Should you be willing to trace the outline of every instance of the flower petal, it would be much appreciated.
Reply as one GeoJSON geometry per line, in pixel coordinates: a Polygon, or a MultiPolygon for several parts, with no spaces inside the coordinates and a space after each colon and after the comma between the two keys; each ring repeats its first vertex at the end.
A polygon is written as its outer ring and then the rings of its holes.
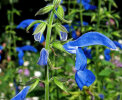
{"type": "Polygon", "coordinates": [[[87,64],[87,59],[82,49],[80,48],[79,47],[76,51],[76,61],[75,66],[76,70],[84,70],[86,68],[87,64]]]}
{"type": "Polygon", "coordinates": [[[21,50],[26,51],[38,52],[36,51],[38,50],[34,47],[30,45],[26,45],[26,46],[21,47],[21,50]]]}
{"type": "Polygon", "coordinates": [[[40,40],[40,37],[41,33],[36,34],[34,36],[34,40],[36,41],[40,41],[38,42],[43,43],[45,40],[43,33],[40,40]]]}
{"type": "Polygon", "coordinates": [[[67,33],[63,32],[60,32],[61,36],[61,41],[66,41],[67,39],[67,33]]]}
{"type": "Polygon", "coordinates": [[[111,59],[110,53],[110,49],[106,49],[104,50],[105,60],[108,61],[111,59]]]}
{"type": "Polygon", "coordinates": [[[92,59],[91,50],[92,49],[87,49],[87,47],[84,47],[83,50],[87,58],[92,59]]]}
{"type": "Polygon", "coordinates": [[[23,20],[17,27],[17,29],[22,28],[24,29],[30,25],[28,24],[30,24],[34,21],[36,20],[33,19],[25,19],[27,20],[23,20]]]}
{"type": "Polygon", "coordinates": [[[75,76],[75,80],[77,84],[81,91],[83,88],[84,84],[80,81],[78,76],[76,72],[75,76]]]}
{"type": "Polygon", "coordinates": [[[43,65],[41,66],[46,65],[47,65],[48,59],[48,55],[49,55],[48,51],[44,48],[43,48],[40,53],[40,57],[37,63],[39,65],[43,65]]]}
{"type": "Polygon", "coordinates": [[[66,48],[71,48],[71,46],[74,47],[81,47],[93,45],[103,45],[113,49],[116,49],[116,46],[115,45],[109,38],[102,34],[97,32],[89,32],[85,34],[80,37],[76,40],[75,41],[71,41],[65,44],[69,47],[66,48]]]}
{"type": "Polygon", "coordinates": [[[84,86],[90,86],[95,80],[96,79],[94,75],[90,70],[86,69],[85,68],[82,72],[82,70],[78,70],[76,73],[79,80],[84,86]]]}
{"type": "Polygon", "coordinates": [[[30,88],[30,86],[25,87],[22,91],[21,91],[14,97],[10,100],[25,100],[27,94],[30,88]]]}
{"type": "Polygon", "coordinates": [[[118,43],[120,42],[114,41],[113,41],[115,45],[121,49],[122,49],[122,44],[118,43]]]}
{"type": "Polygon", "coordinates": [[[70,45],[66,43],[66,44],[63,45],[63,48],[68,52],[72,54],[76,54],[76,51],[78,47],[68,46],[70,45]]]}

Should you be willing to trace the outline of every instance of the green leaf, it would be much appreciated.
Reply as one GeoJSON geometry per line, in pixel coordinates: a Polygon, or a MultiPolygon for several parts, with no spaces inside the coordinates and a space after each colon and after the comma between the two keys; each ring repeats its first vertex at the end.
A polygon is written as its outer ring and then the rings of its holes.
{"type": "Polygon", "coordinates": [[[54,5],[49,5],[47,6],[43,8],[42,8],[38,11],[37,12],[35,15],[35,16],[40,15],[41,15],[45,14],[49,12],[53,9],[54,5]]]}
{"type": "Polygon", "coordinates": [[[37,34],[41,32],[42,35],[43,33],[44,32],[46,27],[46,23],[44,22],[40,24],[36,27],[36,28],[33,34],[33,35],[37,34]]]}
{"type": "Polygon", "coordinates": [[[65,20],[56,10],[54,12],[60,20],[66,23],[71,23],[73,21],[69,21],[65,20]]]}
{"type": "Polygon", "coordinates": [[[28,31],[31,27],[37,23],[41,23],[43,21],[37,20],[33,22],[27,27],[26,31],[28,31]]]}
{"type": "Polygon", "coordinates": [[[57,12],[63,19],[64,15],[64,11],[62,6],[60,4],[57,10],[57,12]]]}
{"type": "Polygon", "coordinates": [[[69,54],[71,54],[67,52],[63,47],[63,46],[60,41],[55,41],[57,42],[53,42],[52,45],[53,47],[60,50],[69,54]]]}
{"type": "Polygon", "coordinates": [[[61,0],[53,0],[54,9],[55,8],[57,8],[60,4],[61,0]]]}
{"type": "Polygon", "coordinates": [[[54,83],[60,88],[66,92],[68,92],[66,88],[64,87],[63,83],[57,80],[58,79],[54,77],[54,83]]]}
{"type": "Polygon", "coordinates": [[[109,76],[112,72],[112,70],[107,68],[103,70],[98,74],[101,76],[109,76]]]}
{"type": "Polygon", "coordinates": [[[30,87],[29,92],[31,92],[38,84],[40,80],[37,78],[31,81],[35,81],[30,87]]]}
{"type": "Polygon", "coordinates": [[[56,23],[55,28],[61,32],[63,32],[68,33],[67,29],[62,25],[60,23],[56,23]]]}

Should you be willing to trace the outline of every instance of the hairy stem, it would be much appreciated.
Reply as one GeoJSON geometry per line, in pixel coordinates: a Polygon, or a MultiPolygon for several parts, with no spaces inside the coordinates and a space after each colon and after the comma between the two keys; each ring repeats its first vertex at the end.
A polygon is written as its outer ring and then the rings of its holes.
{"type": "MultiPolygon", "coordinates": [[[[48,24],[49,22],[47,29],[46,42],[46,44],[45,49],[49,51],[50,40],[52,27],[53,20],[54,14],[53,10],[50,15],[49,21],[48,24]]],[[[49,70],[48,66],[49,68],[48,64],[45,68],[45,79],[46,77],[45,82],[45,100],[49,100],[49,70]]]]}

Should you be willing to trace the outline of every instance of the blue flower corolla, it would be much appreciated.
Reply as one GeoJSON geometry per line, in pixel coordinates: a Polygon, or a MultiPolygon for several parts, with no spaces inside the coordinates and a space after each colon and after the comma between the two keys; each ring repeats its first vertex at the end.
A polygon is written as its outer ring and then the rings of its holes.
{"type": "MultiPolygon", "coordinates": [[[[100,33],[96,32],[89,32],[83,35],[77,39],[73,41],[70,41],[63,45],[63,48],[68,52],[74,54],[76,54],[76,59],[77,57],[77,55],[83,55],[78,57],[80,58],[78,59],[82,59],[83,57],[82,56],[84,56],[83,52],[78,52],[77,48],[78,49],[81,47],[93,45],[103,45],[113,49],[116,49],[116,47],[114,43],[112,42],[114,41],[112,41],[104,35],[100,33]],[[83,54],[80,54],[81,53],[83,54]]],[[[75,66],[76,70],[83,69],[87,66],[83,66],[80,60],[79,60],[77,61],[75,62],[79,64],[77,64],[78,66],[79,67],[75,66]]],[[[86,60],[88,59],[83,59],[86,60]]],[[[86,65],[85,63],[84,65],[86,65]]]]}
{"type": "MultiPolygon", "coordinates": [[[[24,29],[29,26],[32,22],[37,21],[33,19],[27,19],[23,21],[17,26],[17,29],[21,28],[24,29]]],[[[44,42],[45,39],[43,33],[42,36],[40,40],[39,41],[40,43],[44,42]]],[[[34,32],[36,28],[36,27],[40,24],[38,23],[34,25],[33,30],[34,32]]],[[[34,36],[35,36],[35,35],[34,34],[34,36]]],[[[34,37],[34,39],[35,39],[35,38],[34,37]]]]}
{"type": "Polygon", "coordinates": [[[110,53],[111,52],[110,49],[105,49],[104,52],[105,59],[106,61],[110,61],[111,58],[110,53]]]}
{"type": "Polygon", "coordinates": [[[3,46],[0,45],[0,50],[3,50],[3,46]]]}
{"type": "Polygon", "coordinates": [[[99,94],[100,99],[103,100],[104,99],[104,95],[103,94],[99,94]]]}
{"type": "Polygon", "coordinates": [[[121,49],[122,49],[122,44],[118,43],[120,42],[114,41],[113,41],[115,45],[121,49]]]}
{"type": "Polygon", "coordinates": [[[15,28],[20,29],[20,28],[24,29],[30,25],[33,21],[36,21],[33,19],[28,19],[24,20],[15,28]]]}
{"type": "Polygon", "coordinates": [[[38,50],[34,47],[30,45],[26,45],[26,46],[21,47],[21,50],[26,51],[38,52],[36,51],[38,50]]]}
{"type": "Polygon", "coordinates": [[[91,49],[86,48],[88,47],[84,47],[83,50],[87,58],[92,59],[91,50],[91,49]]]}
{"type": "MultiPolygon", "coordinates": [[[[34,35],[34,40],[36,41],[40,41],[38,42],[42,43],[46,40],[45,39],[44,35],[40,32],[34,35]]],[[[34,25],[33,31],[35,31],[36,27],[40,24],[38,23],[34,25]]]]}
{"type": "Polygon", "coordinates": [[[77,0],[77,3],[82,3],[83,6],[85,10],[93,10],[97,8],[96,6],[90,4],[90,1],[92,0],[77,0]]]}
{"type": "Polygon", "coordinates": [[[18,58],[21,59],[23,58],[24,54],[24,53],[21,49],[18,54],[18,58]]]}
{"type": "Polygon", "coordinates": [[[19,92],[20,91],[15,79],[14,80],[14,85],[16,92],[16,96],[19,92]]]}
{"type": "Polygon", "coordinates": [[[61,35],[60,40],[62,41],[66,41],[68,36],[67,33],[63,32],[60,32],[61,35]]]}
{"type": "Polygon", "coordinates": [[[23,66],[24,62],[24,60],[19,58],[18,62],[19,64],[19,66],[23,66]]]}
{"type": "Polygon", "coordinates": [[[76,32],[73,27],[74,26],[68,26],[70,25],[66,24],[63,26],[68,30],[66,31],[71,32],[71,34],[73,38],[73,39],[77,39],[78,37],[76,34],[76,32]]]}
{"type": "Polygon", "coordinates": [[[24,63],[23,56],[24,58],[24,53],[22,49],[20,48],[22,47],[16,47],[16,51],[18,52],[18,59],[19,57],[18,62],[19,66],[22,66],[24,63]]]}
{"type": "Polygon", "coordinates": [[[21,91],[14,97],[10,100],[25,100],[27,94],[30,88],[30,86],[25,87],[22,91],[21,91]]]}
{"type": "Polygon", "coordinates": [[[0,53],[0,55],[0,62],[2,58],[1,55],[0,53]]]}
{"type": "Polygon", "coordinates": [[[87,64],[87,59],[82,49],[80,48],[79,47],[76,51],[76,56],[75,69],[78,70],[80,69],[83,70],[86,68],[87,64]]]}
{"type": "MultiPolygon", "coordinates": [[[[0,50],[3,50],[3,46],[0,46],[0,50]]],[[[0,53],[0,62],[2,58],[1,54],[0,53]]]]}
{"type": "Polygon", "coordinates": [[[39,65],[43,65],[41,66],[47,65],[48,59],[48,55],[49,55],[48,51],[44,48],[43,48],[40,53],[40,55],[39,59],[37,63],[39,65]]]}
{"type": "Polygon", "coordinates": [[[83,88],[83,86],[85,86],[89,87],[95,80],[96,79],[94,74],[89,70],[87,69],[83,69],[85,70],[78,70],[75,75],[75,79],[77,84],[81,91],[83,88]]]}

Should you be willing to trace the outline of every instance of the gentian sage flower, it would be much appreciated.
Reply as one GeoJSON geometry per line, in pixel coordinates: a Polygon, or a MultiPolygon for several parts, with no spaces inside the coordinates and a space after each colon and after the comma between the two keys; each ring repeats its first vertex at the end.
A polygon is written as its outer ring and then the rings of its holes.
{"type": "Polygon", "coordinates": [[[77,86],[81,89],[79,90],[82,90],[83,86],[88,86],[88,87],[95,81],[95,77],[93,73],[89,70],[87,69],[83,69],[85,70],[78,70],[75,75],[75,79],[77,84],[79,85],[77,86]]]}
{"type": "Polygon", "coordinates": [[[71,34],[73,38],[73,39],[77,39],[78,37],[76,34],[76,32],[74,28],[72,27],[74,26],[68,26],[70,25],[66,24],[63,26],[68,30],[66,31],[71,32],[71,34]]]}
{"type": "MultiPolygon", "coordinates": [[[[0,46],[0,51],[4,50],[3,49],[3,46],[0,46]]],[[[1,55],[1,51],[0,53],[0,62],[2,58],[1,55]]]]}
{"type": "Polygon", "coordinates": [[[22,66],[24,63],[24,59],[23,61],[24,54],[23,50],[19,47],[17,47],[16,50],[18,52],[18,56],[19,60],[18,59],[19,66],[22,66]]]}
{"type": "Polygon", "coordinates": [[[114,41],[113,41],[115,45],[121,49],[122,49],[122,44],[118,43],[120,42],[114,41]]]}
{"type": "MultiPolygon", "coordinates": [[[[40,32],[34,35],[34,40],[39,42],[42,43],[46,40],[45,39],[44,35],[40,32]]],[[[40,23],[38,23],[34,25],[33,32],[34,32],[36,28],[39,24],[40,23]]]]}
{"type": "Polygon", "coordinates": [[[99,94],[100,99],[103,100],[104,100],[104,94],[99,94]]]}
{"type": "Polygon", "coordinates": [[[43,48],[40,53],[40,57],[37,63],[39,65],[43,65],[41,66],[47,65],[48,59],[48,55],[49,55],[48,51],[44,48],[43,48]]]}
{"type": "MultiPolygon", "coordinates": [[[[24,29],[28,27],[32,22],[37,21],[33,19],[27,19],[23,21],[17,26],[17,29],[21,29],[20,28],[24,29]]],[[[38,42],[43,43],[45,40],[43,33],[40,39],[40,35],[42,34],[39,33],[35,35],[34,36],[35,41],[40,41],[38,42]]],[[[34,25],[33,30],[34,32],[36,28],[36,27],[40,24],[38,23],[34,25]]]]}
{"type": "Polygon", "coordinates": [[[14,85],[16,92],[16,96],[19,92],[20,91],[15,79],[14,80],[14,85]]]}
{"type": "Polygon", "coordinates": [[[82,3],[83,6],[85,10],[93,10],[97,8],[96,6],[90,4],[91,0],[77,0],[77,3],[82,3]]]}
{"type": "Polygon", "coordinates": [[[25,100],[27,94],[30,88],[30,86],[25,87],[22,91],[21,91],[14,97],[10,100],[25,100]]]}
{"type": "Polygon", "coordinates": [[[105,59],[106,61],[110,61],[111,58],[110,53],[111,52],[110,49],[105,49],[104,51],[105,59]]]}
{"type": "Polygon", "coordinates": [[[87,58],[92,59],[91,50],[91,49],[86,48],[88,47],[84,47],[83,50],[87,58]]]}
{"type": "Polygon", "coordinates": [[[16,50],[18,52],[18,56],[19,60],[18,59],[19,66],[22,66],[24,63],[23,56],[24,58],[24,51],[28,51],[37,52],[37,49],[34,47],[30,45],[28,45],[21,47],[17,47],[16,50]]]}
{"type": "Polygon", "coordinates": [[[36,51],[38,50],[34,47],[30,45],[26,45],[26,46],[21,47],[21,50],[26,51],[38,52],[36,51]]]}
{"type": "Polygon", "coordinates": [[[64,49],[68,52],[74,54],[76,54],[76,59],[75,66],[76,72],[75,79],[77,84],[80,89],[82,89],[83,86],[89,86],[94,82],[95,78],[94,74],[90,71],[86,69],[87,63],[87,59],[81,47],[93,45],[103,45],[108,47],[112,49],[116,49],[116,47],[114,43],[112,42],[114,41],[112,41],[104,35],[100,33],[96,32],[90,32],[86,33],[77,39],[73,41],[70,41],[63,45],[64,49]],[[87,79],[81,78],[79,77],[83,76],[87,79]]]}
{"type": "Polygon", "coordinates": [[[60,32],[61,36],[61,40],[60,38],[61,41],[66,41],[68,36],[67,37],[67,33],[63,32],[60,32]]]}

